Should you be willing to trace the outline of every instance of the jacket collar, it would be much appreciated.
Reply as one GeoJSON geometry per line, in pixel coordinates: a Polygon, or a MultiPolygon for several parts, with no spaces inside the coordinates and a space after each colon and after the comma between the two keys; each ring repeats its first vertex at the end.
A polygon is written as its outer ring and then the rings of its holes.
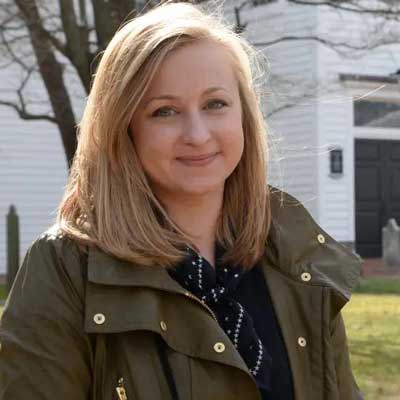
{"type": "Polygon", "coordinates": [[[95,247],[90,246],[88,256],[88,280],[91,282],[106,285],[131,286],[142,287],[147,287],[175,292],[184,292],[180,285],[173,279],[169,275],[165,268],[157,266],[149,267],[115,258],[115,257],[104,252],[95,247]]]}
{"type": "MultiPolygon", "coordinates": [[[[260,263],[264,269],[271,267],[291,278],[303,283],[302,274],[309,273],[311,277],[309,284],[329,287],[336,291],[345,302],[349,299],[352,291],[357,284],[360,276],[360,270],[363,260],[343,245],[339,243],[323,230],[313,219],[309,213],[301,203],[293,197],[282,191],[270,186],[270,202],[272,222],[264,256],[260,263]],[[322,236],[325,241],[321,243],[322,236]]],[[[107,285],[147,287],[178,293],[185,293],[184,289],[173,279],[163,267],[148,267],[117,259],[94,247],[89,247],[88,264],[88,280],[92,282],[107,285]]]]}
{"type": "Polygon", "coordinates": [[[361,268],[363,261],[361,257],[334,239],[318,225],[303,205],[297,199],[281,190],[270,187],[270,202],[272,217],[272,221],[264,260],[274,268],[296,280],[305,283],[302,274],[309,273],[310,277],[309,284],[324,286],[332,289],[341,296],[344,302],[348,301],[352,292],[359,282],[361,268]]]}

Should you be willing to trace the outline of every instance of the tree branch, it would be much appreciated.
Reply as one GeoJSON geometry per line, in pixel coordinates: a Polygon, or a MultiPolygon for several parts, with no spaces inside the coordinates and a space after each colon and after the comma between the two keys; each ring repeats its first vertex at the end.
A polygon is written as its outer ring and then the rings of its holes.
{"type": "Polygon", "coordinates": [[[400,8],[388,5],[387,7],[375,7],[367,8],[362,6],[360,0],[355,1],[337,0],[286,0],[290,3],[299,5],[320,6],[326,6],[347,12],[351,12],[363,14],[369,14],[387,16],[391,16],[400,17],[400,8]]]}
{"type": "Polygon", "coordinates": [[[11,56],[12,60],[19,64],[24,70],[28,70],[30,69],[28,65],[15,53],[13,49],[10,45],[9,41],[5,36],[4,30],[0,28],[0,34],[1,42],[8,54],[11,56]]]}
{"type": "Polygon", "coordinates": [[[293,41],[302,41],[306,40],[315,41],[320,43],[334,50],[343,55],[345,55],[345,52],[341,51],[341,49],[356,50],[360,51],[371,50],[379,46],[398,43],[398,41],[394,39],[392,41],[378,42],[371,44],[355,45],[344,42],[337,42],[327,39],[316,36],[310,35],[305,36],[285,36],[277,38],[277,39],[265,42],[257,42],[252,44],[257,47],[267,47],[275,45],[282,42],[293,41]]]}
{"type": "Polygon", "coordinates": [[[56,119],[53,117],[48,115],[42,114],[32,114],[28,112],[22,107],[14,103],[0,99],[0,105],[7,106],[13,108],[18,114],[21,119],[28,120],[46,120],[53,123],[56,123],[56,119]]]}
{"type": "Polygon", "coordinates": [[[24,98],[23,91],[29,80],[31,76],[34,71],[34,68],[32,68],[27,71],[26,77],[22,81],[20,86],[17,90],[17,94],[19,102],[19,105],[10,101],[0,99],[0,105],[7,106],[14,109],[18,114],[21,119],[28,120],[46,120],[56,124],[56,119],[52,116],[44,114],[33,114],[28,111],[26,102],[24,98]]]}

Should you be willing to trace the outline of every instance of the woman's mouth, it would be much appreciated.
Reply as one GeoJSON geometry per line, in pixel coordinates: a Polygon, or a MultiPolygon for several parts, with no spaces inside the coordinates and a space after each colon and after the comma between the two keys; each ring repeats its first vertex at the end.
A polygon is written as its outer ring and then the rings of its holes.
{"type": "Polygon", "coordinates": [[[178,157],[177,160],[187,166],[203,166],[207,165],[213,161],[219,154],[219,152],[213,152],[215,153],[203,154],[204,155],[188,156],[178,157]]]}

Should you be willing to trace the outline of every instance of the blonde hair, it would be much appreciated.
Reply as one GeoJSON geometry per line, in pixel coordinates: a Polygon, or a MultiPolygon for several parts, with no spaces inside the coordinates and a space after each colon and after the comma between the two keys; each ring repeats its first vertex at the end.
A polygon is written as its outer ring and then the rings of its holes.
{"type": "Polygon", "coordinates": [[[129,132],[129,124],[138,105],[156,72],[169,52],[194,41],[207,39],[225,47],[231,56],[238,83],[243,115],[244,151],[241,160],[234,171],[225,182],[224,200],[217,227],[216,241],[226,249],[222,263],[241,266],[249,270],[264,253],[270,224],[269,190],[267,183],[267,130],[260,108],[260,93],[257,89],[255,74],[252,68],[262,72],[261,63],[250,44],[222,22],[222,18],[211,14],[192,4],[167,2],[128,22],[119,29],[105,50],[97,69],[81,122],[78,127],[78,144],[64,196],[59,207],[57,220],[60,231],[84,244],[95,245],[104,251],[119,258],[144,265],[173,266],[185,256],[185,246],[190,245],[196,248],[189,235],[170,219],[165,209],[153,193],[136,154],[129,132]]]}

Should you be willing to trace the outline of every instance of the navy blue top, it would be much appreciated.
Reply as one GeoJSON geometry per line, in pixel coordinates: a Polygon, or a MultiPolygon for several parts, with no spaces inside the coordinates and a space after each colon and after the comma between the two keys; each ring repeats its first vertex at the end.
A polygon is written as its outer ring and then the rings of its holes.
{"type": "Polygon", "coordinates": [[[258,265],[257,265],[244,275],[241,280],[236,291],[232,297],[242,305],[252,317],[255,329],[260,339],[268,351],[272,359],[271,393],[263,393],[263,400],[294,400],[292,376],[286,349],[279,324],[274,309],[267,285],[263,274],[258,265]]]}
{"type": "MultiPolygon", "coordinates": [[[[263,400],[294,400],[294,395],[292,375],[287,353],[279,323],[277,319],[272,301],[266,281],[260,266],[257,264],[249,271],[244,274],[241,279],[236,290],[232,295],[233,299],[237,301],[243,306],[253,319],[254,327],[261,341],[269,353],[272,359],[271,393],[261,392],[263,400]]],[[[217,244],[216,247],[216,268],[220,267],[219,260],[225,250],[217,244]]],[[[205,258],[203,262],[208,262],[205,258]]]]}

